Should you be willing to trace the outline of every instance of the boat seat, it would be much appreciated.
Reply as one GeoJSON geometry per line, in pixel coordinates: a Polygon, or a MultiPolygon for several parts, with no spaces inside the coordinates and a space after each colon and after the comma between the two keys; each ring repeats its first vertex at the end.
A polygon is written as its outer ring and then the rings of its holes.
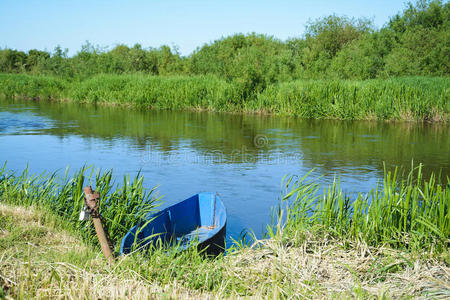
{"type": "Polygon", "coordinates": [[[180,243],[180,247],[187,248],[191,242],[193,242],[197,240],[203,240],[208,238],[213,235],[213,229],[216,227],[203,226],[202,227],[198,227],[190,232],[186,234],[180,236],[176,238],[177,243],[180,243]]]}

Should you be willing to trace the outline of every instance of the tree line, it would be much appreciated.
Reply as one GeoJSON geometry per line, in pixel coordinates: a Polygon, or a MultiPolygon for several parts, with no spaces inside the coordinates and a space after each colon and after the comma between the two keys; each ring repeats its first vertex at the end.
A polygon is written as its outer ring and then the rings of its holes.
{"type": "Polygon", "coordinates": [[[342,16],[332,15],[309,22],[306,26],[304,36],[283,41],[263,34],[237,34],[219,39],[196,49],[193,53],[182,57],[175,47],[143,48],[139,43],[131,47],[119,44],[110,50],[87,43],[74,56],[68,57],[68,50],[57,46],[52,53],[34,49],[27,52],[10,49],[0,49],[0,73],[25,73],[56,76],[72,80],[81,80],[97,74],[125,74],[138,73],[154,75],[213,75],[239,86],[244,96],[254,95],[262,91],[271,84],[299,79],[368,79],[415,75],[428,76],[448,76],[450,69],[449,63],[450,27],[450,2],[438,0],[420,0],[414,3],[408,3],[403,11],[390,18],[389,22],[380,29],[376,29],[370,20],[362,18],[358,19],[342,16]]]}

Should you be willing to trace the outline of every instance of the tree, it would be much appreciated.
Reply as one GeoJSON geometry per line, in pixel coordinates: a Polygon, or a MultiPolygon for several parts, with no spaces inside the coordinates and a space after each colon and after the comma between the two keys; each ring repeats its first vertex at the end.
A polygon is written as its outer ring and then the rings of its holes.
{"type": "Polygon", "coordinates": [[[37,70],[37,71],[41,70],[46,61],[50,58],[50,53],[49,53],[45,51],[41,51],[36,49],[33,49],[28,51],[28,55],[26,59],[26,70],[29,71],[37,70]]]}
{"type": "Polygon", "coordinates": [[[303,51],[301,60],[307,76],[314,77],[324,77],[324,75],[329,74],[329,68],[332,60],[342,48],[365,35],[366,34],[373,32],[373,26],[371,21],[366,19],[356,19],[331,15],[308,23],[306,27],[305,40],[307,45],[303,51]]]}
{"type": "Polygon", "coordinates": [[[419,0],[416,4],[408,3],[407,7],[402,14],[398,14],[391,19],[387,27],[392,33],[393,39],[393,45],[391,53],[386,56],[386,72],[391,75],[397,76],[404,75],[448,75],[450,70],[448,58],[450,55],[450,2],[444,3],[438,0],[431,1],[425,0],[419,0]]]}
{"type": "Polygon", "coordinates": [[[0,50],[0,71],[3,72],[21,72],[25,70],[27,56],[23,51],[19,51],[11,49],[3,49],[5,50],[0,50]]]}

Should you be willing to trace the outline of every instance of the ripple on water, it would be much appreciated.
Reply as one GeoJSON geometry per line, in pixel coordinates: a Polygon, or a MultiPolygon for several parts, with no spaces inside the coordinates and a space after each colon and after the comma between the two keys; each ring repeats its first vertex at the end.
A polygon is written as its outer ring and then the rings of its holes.
{"type": "Polygon", "coordinates": [[[55,127],[54,121],[28,112],[21,111],[17,113],[7,112],[0,112],[0,135],[8,135],[15,134],[13,135],[28,134],[38,134],[45,130],[51,129],[55,127]]]}

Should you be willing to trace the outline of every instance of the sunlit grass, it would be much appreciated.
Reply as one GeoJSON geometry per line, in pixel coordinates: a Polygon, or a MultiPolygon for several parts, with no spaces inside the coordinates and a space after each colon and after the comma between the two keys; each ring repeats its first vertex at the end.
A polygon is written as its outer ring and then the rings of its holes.
{"type": "Polygon", "coordinates": [[[271,85],[260,93],[244,97],[235,82],[231,82],[212,76],[168,76],[128,75],[98,75],[79,81],[67,82],[59,78],[14,74],[0,74],[0,94],[8,96],[41,99],[69,100],[81,103],[112,104],[161,109],[180,110],[185,109],[240,112],[283,114],[315,119],[374,120],[392,120],[446,122],[450,121],[450,79],[446,77],[412,77],[358,81],[354,80],[300,80],[271,85]]]}
{"type": "Polygon", "coordinates": [[[60,78],[47,76],[34,76],[23,74],[0,74],[0,94],[9,97],[20,97],[28,99],[44,99],[42,100],[50,99],[59,100],[67,97],[68,84],[60,78]]]}
{"type": "Polygon", "coordinates": [[[294,244],[298,243],[303,232],[310,231],[319,235],[329,234],[339,239],[359,241],[371,246],[387,245],[394,248],[431,253],[441,253],[446,251],[450,241],[450,179],[437,180],[433,173],[427,181],[422,178],[421,165],[412,171],[405,177],[400,176],[397,168],[393,171],[385,171],[383,182],[366,194],[358,193],[356,197],[352,198],[341,188],[338,179],[321,191],[321,187],[317,182],[308,180],[307,176],[300,178],[290,177],[285,182],[285,191],[280,205],[276,222],[277,226],[268,227],[270,236],[279,236],[294,244]]]}
{"type": "Polygon", "coordinates": [[[102,195],[99,208],[104,224],[108,230],[110,239],[113,244],[117,244],[129,229],[145,217],[159,205],[159,199],[153,196],[154,189],[147,191],[143,186],[143,177],[138,174],[132,179],[128,176],[124,176],[122,185],[114,184],[112,171],[95,171],[94,167],[84,167],[70,176],[68,168],[61,176],[57,173],[46,173],[38,175],[30,174],[27,167],[20,175],[8,171],[5,164],[0,171],[0,202],[27,207],[32,206],[40,207],[52,212],[68,222],[74,230],[79,231],[86,240],[95,244],[97,240],[91,222],[80,222],[78,218],[81,209],[84,205],[84,198],[83,187],[88,184],[92,184],[94,189],[102,195]]]}
{"type": "Polygon", "coordinates": [[[165,109],[205,109],[225,111],[228,110],[235,110],[236,104],[239,104],[240,100],[232,85],[225,81],[212,76],[172,76],[168,77],[158,76],[128,75],[99,75],[85,80],[78,84],[73,85],[70,95],[72,99],[79,102],[96,103],[106,103],[121,104],[152,108],[165,109]]]}
{"type": "Polygon", "coordinates": [[[77,297],[96,298],[121,297],[231,297],[244,296],[285,298],[296,297],[320,298],[339,297],[444,297],[449,294],[445,284],[448,278],[449,208],[450,180],[440,181],[433,176],[425,181],[421,176],[420,167],[404,177],[397,171],[387,172],[382,183],[369,193],[350,200],[337,182],[323,189],[309,173],[302,178],[290,177],[284,183],[282,202],[274,216],[274,225],[268,227],[268,238],[247,244],[238,242],[232,245],[227,254],[212,258],[205,257],[194,247],[182,252],[170,251],[157,245],[145,253],[138,252],[120,257],[110,266],[102,256],[90,223],[77,221],[82,202],[82,186],[89,183],[103,196],[100,211],[111,234],[111,239],[116,246],[127,230],[156,206],[159,200],[153,197],[153,190],[146,191],[143,187],[143,179],[138,175],[131,181],[127,175],[121,185],[112,184],[112,172],[95,172],[93,167],[82,169],[70,176],[68,172],[60,177],[56,174],[30,175],[27,170],[15,175],[3,167],[0,172],[0,293],[14,297],[77,297]]]}
{"type": "Polygon", "coordinates": [[[295,115],[306,118],[317,118],[325,119],[329,118],[353,120],[371,119],[380,120],[402,120],[449,121],[450,105],[450,79],[445,77],[439,78],[417,77],[408,77],[406,78],[378,79],[361,81],[341,80],[300,80],[283,83],[269,87],[254,101],[249,104],[249,109],[259,109],[277,113],[295,115]]]}

